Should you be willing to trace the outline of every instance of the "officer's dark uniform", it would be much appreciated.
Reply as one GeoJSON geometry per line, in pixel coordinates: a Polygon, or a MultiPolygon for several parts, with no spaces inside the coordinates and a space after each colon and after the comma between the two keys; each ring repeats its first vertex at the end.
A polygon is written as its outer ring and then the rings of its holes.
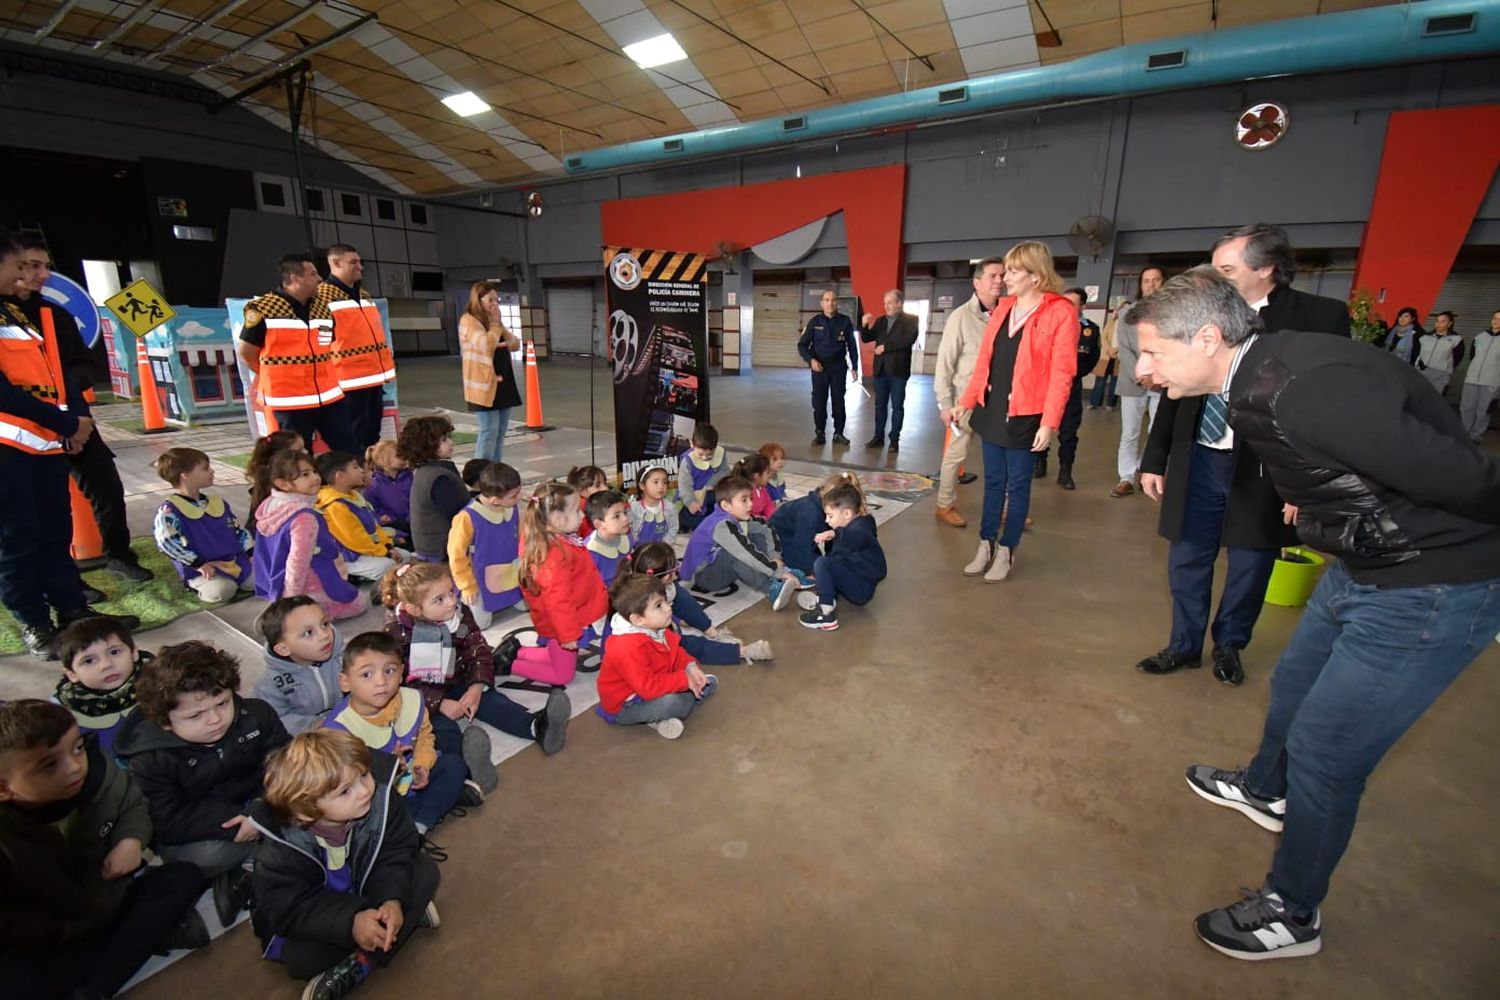
{"type": "Polygon", "coordinates": [[[858,342],[851,319],[840,312],[830,318],[821,311],[808,322],[798,342],[798,353],[805,362],[818,361],[824,370],[812,372],[812,404],[816,438],[820,440],[824,438],[830,390],[832,397],[834,435],[842,435],[845,427],[845,380],[850,369],[858,369],[858,342]]]}
{"type": "Polygon", "coordinates": [[[1059,482],[1071,489],[1071,468],[1075,459],[1078,443],[1078,435],[1083,413],[1083,378],[1095,368],[1101,355],[1101,339],[1099,326],[1088,319],[1080,317],[1081,332],[1077,348],[1077,369],[1059,428],[1059,482]]]}

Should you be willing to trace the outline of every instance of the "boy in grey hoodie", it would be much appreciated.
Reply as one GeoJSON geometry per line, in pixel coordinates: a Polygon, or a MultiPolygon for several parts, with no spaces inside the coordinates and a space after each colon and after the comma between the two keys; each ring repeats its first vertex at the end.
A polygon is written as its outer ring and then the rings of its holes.
{"type": "Polygon", "coordinates": [[[269,703],[292,735],[319,727],[325,715],[342,697],[339,681],[344,641],[325,610],[309,595],[281,598],[269,605],[255,623],[264,641],[266,671],[254,687],[253,696],[269,703]]]}

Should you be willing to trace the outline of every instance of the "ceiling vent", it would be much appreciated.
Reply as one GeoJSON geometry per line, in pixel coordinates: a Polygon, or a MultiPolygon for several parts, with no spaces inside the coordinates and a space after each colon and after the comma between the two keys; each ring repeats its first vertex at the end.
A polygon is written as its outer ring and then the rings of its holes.
{"type": "Polygon", "coordinates": [[[682,152],[684,148],[684,143],[682,139],[669,139],[663,141],[662,146],[664,152],[682,152]]]}
{"type": "Polygon", "coordinates": [[[1146,70],[1150,71],[1185,67],[1187,63],[1187,50],[1177,50],[1169,52],[1154,53],[1148,56],[1146,70]]]}
{"type": "Polygon", "coordinates": [[[962,103],[968,100],[968,90],[966,86],[961,86],[940,90],[937,96],[937,104],[942,105],[948,105],[962,103]]]}
{"type": "Polygon", "coordinates": [[[807,120],[805,116],[794,117],[783,119],[781,124],[783,132],[792,132],[806,129],[807,125],[807,120]]]}
{"type": "Polygon", "coordinates": [[[1475,30],[1476,15],[1471,12],[1454,15],[1435,16],[1426,19],[1422,33],[1422,37],[1431,37],[1470,33],[1475,30]]]}
{"type": "Polygon", "coordinates": [[[566,157],[565,164],[568,169],[577,169],[582,167],[584,162],[582,157],[575,156],[571,157],[566,157]]]}

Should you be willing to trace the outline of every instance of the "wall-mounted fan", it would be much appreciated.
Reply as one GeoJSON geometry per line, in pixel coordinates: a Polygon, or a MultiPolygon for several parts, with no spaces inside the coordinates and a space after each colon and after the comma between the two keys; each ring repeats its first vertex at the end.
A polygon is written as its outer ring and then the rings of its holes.
{"type": "Polygon", "coordinates": [[[1278,142],[1285,134],[1289,126],[1289,114],[1283,106],[1273,102],[1263,102],[1251,106],[1240,113],[1235,122],[1235,141],[1244,149],[1255,151],[1264,150],[1278,142]]]}
{"type": "Polygon", "coordinates": [[[1113,235],[1113,223],[1107,218],[1096,215],[1082,217],[1073,223],[1068,234],[1069,245],[1078,255],[1096,257],[1109,245],[1113,235]]]}

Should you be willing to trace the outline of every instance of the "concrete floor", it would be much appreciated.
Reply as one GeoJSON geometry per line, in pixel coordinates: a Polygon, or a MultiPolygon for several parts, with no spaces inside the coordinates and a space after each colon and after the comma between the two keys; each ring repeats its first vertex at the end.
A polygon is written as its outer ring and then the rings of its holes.
{"type": "MultiPolygon", "coordinates": [[[[360,995],[620,997],[1225,997],[1267,995],[1492,997],[1500,971],[1494,886],[1500,881],[1500,776],[1489,764],[1500,752],[1500,648],[1492,646],[1389,756],[1370,784],[1359,827],[1324,908],[1325,948],[1319,957],[1256,966],[1219,957],[1193,938],[1191,918],[1263,880],[1276,837],[1191,795],[1181,774],[1193,761],[1235,765],[1253,753],[1266,702],[1268,674],[1299,613],[1267,606],[1247,659],[1248,683],[1228,690],[1204,671],[1150,679],[1130,666],[1165,642],[1170,612],[1154,505],[1140,497],[1109,500],[1118,414],[1087,413],[1075,494],[1040,483],[1013,579],[996,587],[960,576],[976,535],[937,524],[930,497],[881,530],[893,571],[870,608],[846,610],[838,633],[811,633],[761,604],[733,621],[738,636],[775,640],[775,665],[733,671],[676,743],[579,717],[559,757],[528,751],[503,765],[501,790],[481,809],[443,826],[442,930],[422,933],[360,995]]],[[[793,457],[831,457],[809,447],[806,373],[774,371],[712,381],[715,421],[730,445],[780,439],[793,457]]],[[[258,956],[252,935],[243,927],[138,987],[133,997],[294,997],[300,987],[258,956]]],[[[934,470],[941,442],[927,380],[914,380],[899,469],[934,470]]],[[[542,368],[548,422],[587,427],[587,367],[559,361],[542,368]]],[[[404,406],[457,405],[457,360],[402,362],[404,406]]],[[[848,435],[858,443],[870,435],[869,403],[852,415],[848,435]]],[[[596,382],[601,429],[609,424],[607,382],[596,382]]],[[[977,514],[979,485],[960,491],[962,509],[977,514]]],[[[883,465],[857,446],[843,453],[852,464],[883,465]]]]}

